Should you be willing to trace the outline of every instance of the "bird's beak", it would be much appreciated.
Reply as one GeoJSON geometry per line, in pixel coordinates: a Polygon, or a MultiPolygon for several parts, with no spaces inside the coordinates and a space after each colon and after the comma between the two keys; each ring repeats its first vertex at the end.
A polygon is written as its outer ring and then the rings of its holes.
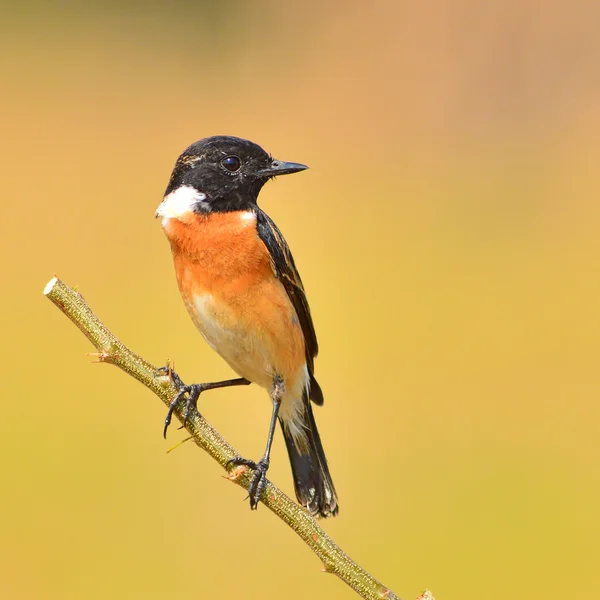
{"type": "Polygon", "coordinates": [[[286,162],[279,160],[273,160],[270,166],[256,173],[261,177],[271,177],[299,172],[309,168],[305,165],[291,162],[286,162]]]}

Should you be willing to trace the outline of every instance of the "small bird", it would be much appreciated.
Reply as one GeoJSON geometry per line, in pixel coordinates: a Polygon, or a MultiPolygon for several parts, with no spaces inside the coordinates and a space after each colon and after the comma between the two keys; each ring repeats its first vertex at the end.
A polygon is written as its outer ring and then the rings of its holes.
{"type": "Polygon", "coordinates": [[[265,453],[258,463],[238,456],[230,462],[254,469],[249,491],[250,507],[256,508],[265,485],[276,421],[281,425],[291,463],[297,500],[315,516],[328,517],[338,514],[338,502],[310,402],[320,406],[324,401],[322,391],[314,376],[314,360],[318,351],[317,338],[303,285],[287,243],[274,222],[257,205],[258,196],[265,183],[276,176],[294,173],[307,169],[306,165],[275,160],[256,143],[230,136],[215,136],[200,140],[187,148],[177,160],[163,199],[156,212],[171,246],[178,285],[185,305],[195,325],[207,342],[240,377],[219,382],[184,385],[177,374],[170,372],[179,392],[172,402],[165,423],[165,436],[174,409],[186,398],[185,418],[204,390],[254,383],[268,390],[272,401],[272,412],[265,453]]]}

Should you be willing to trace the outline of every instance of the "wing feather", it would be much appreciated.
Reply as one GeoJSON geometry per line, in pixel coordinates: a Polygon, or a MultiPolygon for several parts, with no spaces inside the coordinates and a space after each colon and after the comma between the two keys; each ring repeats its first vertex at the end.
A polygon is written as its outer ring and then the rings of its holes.
{"type": "Polygon", "coordinates": [[[318,344],[310,310],[304,287],[290,250],[282,234],[273,221],[262,210],[258,209],[257,214],[257,233],[267,248],[271,257],[275,274],[282,283],[294,307],[304,336],[305,344],[307,365],[311,379],[311,399],[318,405],[323,404],[323,396],[320,387],[314,378],[314,359],[318,353],[318,344]]]}

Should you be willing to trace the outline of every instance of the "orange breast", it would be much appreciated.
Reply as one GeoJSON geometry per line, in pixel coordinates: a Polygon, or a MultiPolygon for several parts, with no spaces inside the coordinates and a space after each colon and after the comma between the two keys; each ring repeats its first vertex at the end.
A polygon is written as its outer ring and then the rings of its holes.
{"type": "Polygon", "coordinates": [[[269,389],[276,373],[283,377],[289,390],[304,384],[305,351],[303,334],[294,309],[283,286],[275,277],[268,250],[257,234],[255,217],[248,213],[233,212],[186,216],[185,221],[170,219],[164,227],[172,248],[178,284],[186,306],[196,325],[212,347],[241,375],[269,389]]]}
{"type": "Polygon", "coordinates": [[[188,294],[192,286],[206,291],[223,291],[223,286],[229,287],[233,284],[241,291],[250,284],[250,280],[267,277],[273,273],[268,252],[257,234],[255,219],[240,218],[241,212],[231,212],[202,215],[194,214],[187,216],[185,222],[173,219],[169,220],[164,230],[171,243],[178,279],[183,283],[182,292],[188,294]],[[194,276],[187,279],[184,275],[185,271],[194,276]]]}

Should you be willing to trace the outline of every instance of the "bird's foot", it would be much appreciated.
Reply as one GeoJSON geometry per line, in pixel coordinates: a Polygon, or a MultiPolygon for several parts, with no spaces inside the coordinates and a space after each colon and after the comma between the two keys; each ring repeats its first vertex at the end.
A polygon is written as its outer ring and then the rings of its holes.
{"type": "Polygon", "coordinates": [[[240,457],[236,457],[227,462],[227,467],[231,464],[238,466],[246,466],[251,468],[254,472],[248,490],[248,497],[250,501],[250,509],[255,510],[260,500],[261,494],[265,487],[267,481],[266,476],[269,466],[269,460],[264,458],[257,463],[251,460],[240,457]]]}
{"type": "Polygon", "coordinates": [[[187,394],[185,402],[185,410],[183,416],[183,423],[182,427],[185,427],[192,408],[197,409],[197,403],[200,395],[205,389],[204,384],[197,384],[185,385],[177,373],[168,366],[158,368],[154,376],[168,376],[178,390],[177,394],[171,402],[165,421],[163,433],[165,438],[172,419],[172,415],[187,394]]]}

